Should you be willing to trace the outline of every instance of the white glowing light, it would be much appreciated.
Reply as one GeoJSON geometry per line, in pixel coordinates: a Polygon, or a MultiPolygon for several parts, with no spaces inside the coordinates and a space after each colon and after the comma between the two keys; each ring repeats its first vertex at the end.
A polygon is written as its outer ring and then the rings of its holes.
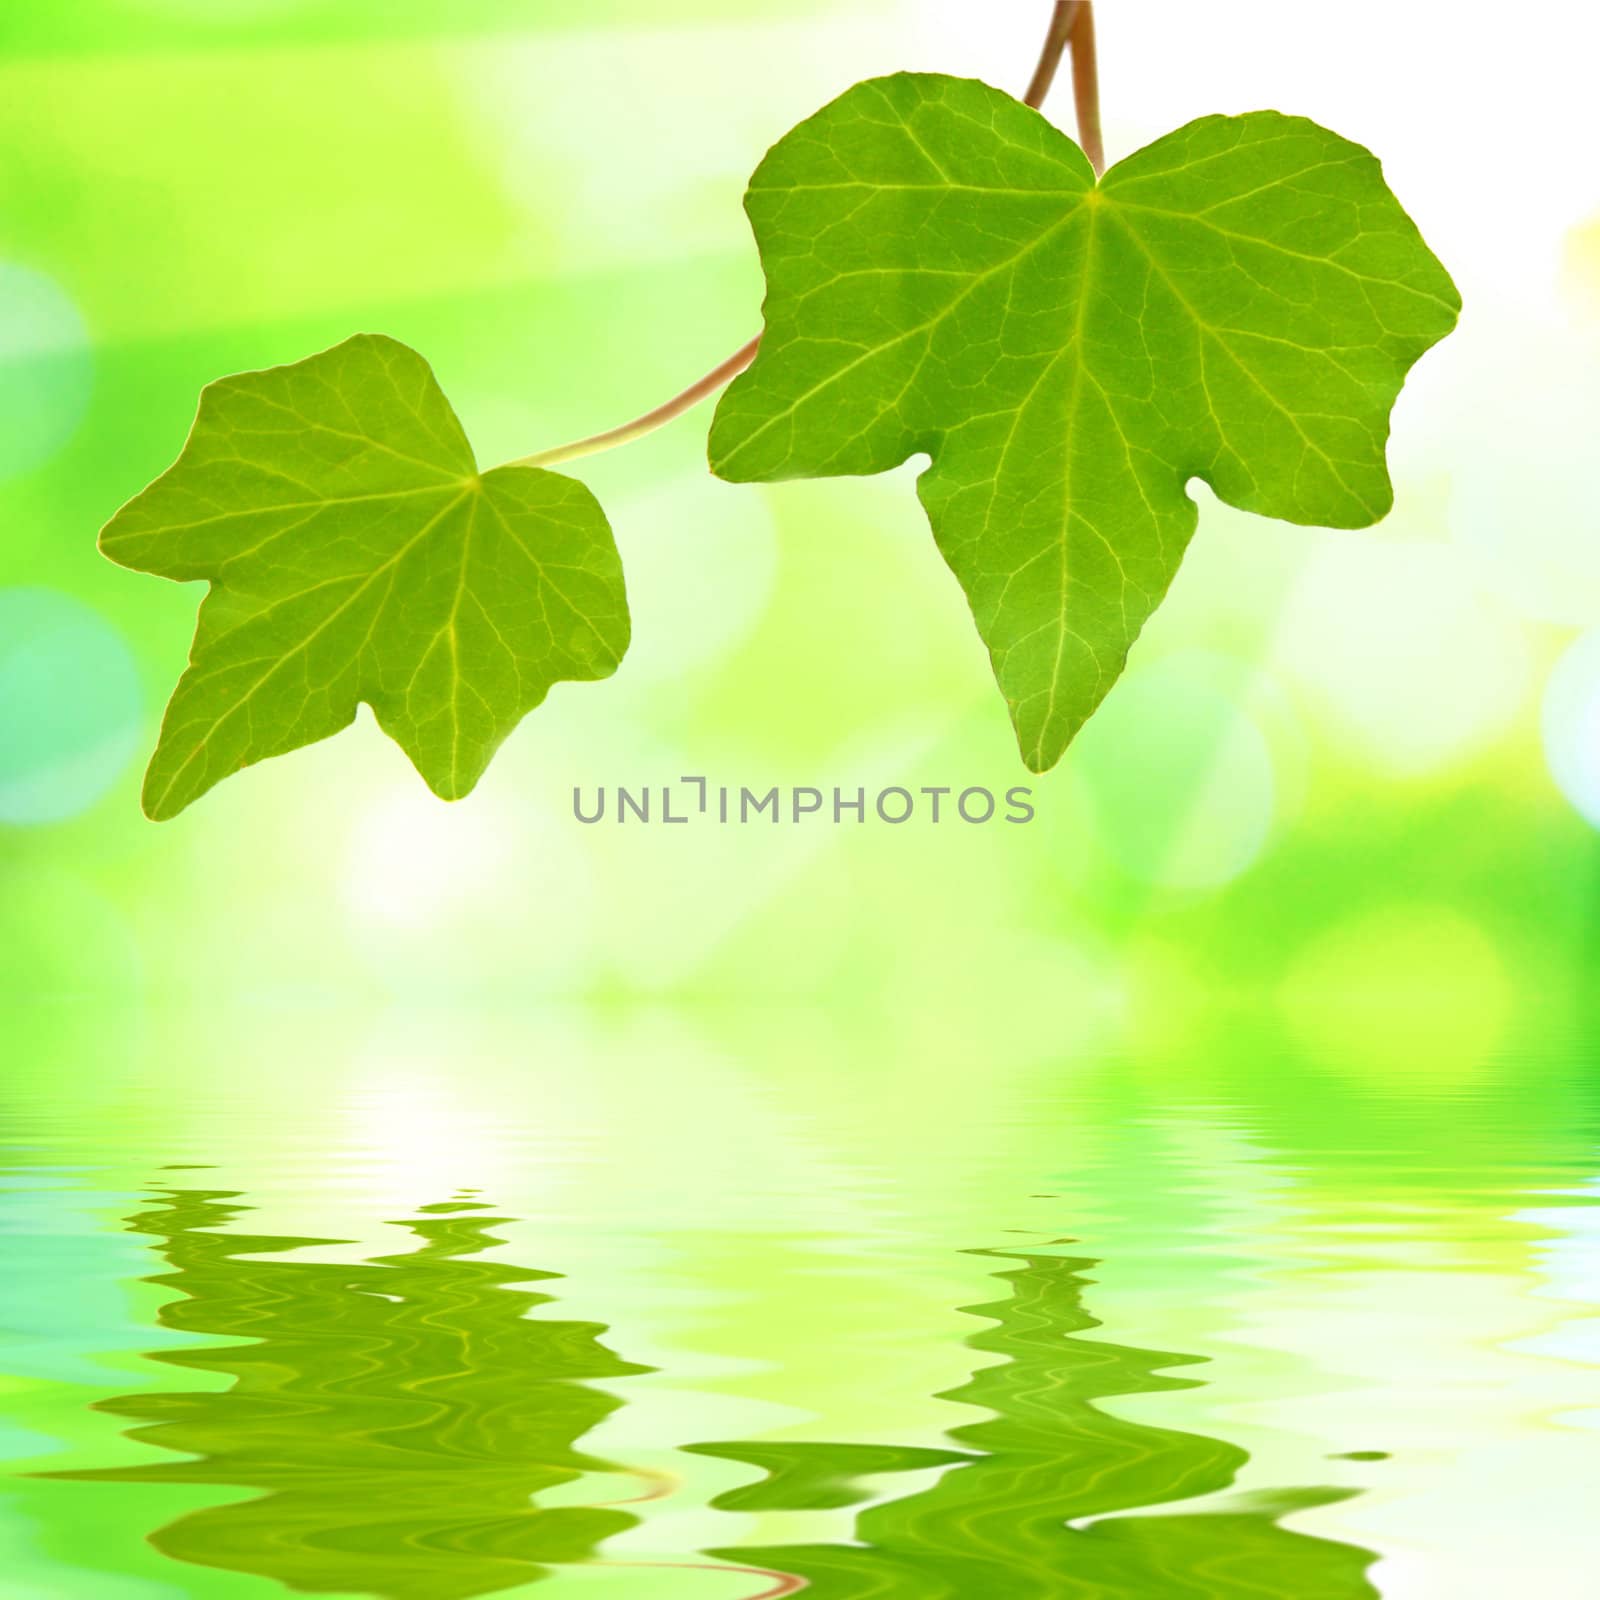
{"type": "Polygon", "coordinates": [[[1182,651],[1127,674],[1087,727],[1071,760],[1093,797],[1099,833],[1108,851],[1133,877],[1176,889],[1214,889],[1238,877],[1256,861],[1270,833],[1276,809],[1274,762],[1264,734],[1243,703],[1238,669],[1224,659],[1203,651],[1182,651]]]}
{"type": "Polygon", "coordinates": [[[0,415],[6,419],[0,434],[0,481],[29,470],[49,459],[75,432],[87,407],[92,375],[89,335],[77,308],[55,281],[31,269],[14,263],[0,262],[0,415]]]}
{"type": "Polygon", "coordinates": [[[1455,551],[1443,543],[1389,540],[1368,534],[1337,533],[1321,540],[1290,598],[1276,638],[1276,658],[1360,754],[1383,771],[1404,777],[1432,773],[1475,754],[1515,721],[1525,701],[1531,669],[1522,628],[1503,606],[1477,588],[1455,551]]]}
{"type": "Polygon", "coordinates": [[[55,822],[76,815],[95,802],[125,769],[139,742],[144,707],[137,669],[122,634],[97,612],[65,593],[42,587],[0,589],[0,825],[55,822]]]}
{"type": "Polygon", "coordinates": [[[478,897],[492,892],[502,852],[493,819],[484,807],[463,808],[443,805],[418,782],[384,792],[362,818],[345,866],[345,898],[360,919],[422,930],[478,897]]]}
{"type": "Polygon", "coordinates": [[[1600,828],[1600,627],[1578,637],[1565,651],[1550,678],[1544,695],[1542,725],[1545,751],[1550,773],[1566,798],[1593,825],[1600,828]]]}

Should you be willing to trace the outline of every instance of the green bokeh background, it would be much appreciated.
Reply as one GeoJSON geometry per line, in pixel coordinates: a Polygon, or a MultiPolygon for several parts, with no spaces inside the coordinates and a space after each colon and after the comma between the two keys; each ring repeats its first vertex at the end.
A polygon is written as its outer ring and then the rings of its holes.
{"type": "MultiPolygon", "coordinates": [[[[731,783],[1009,784],[1025,779],[959,592],[932,550],[908,478],[730,489],[703,471],[704,414],[581,470],[609,505],[630,575],[637,644],[613,683],[562,687],[516,737],[468,805],[437,808],[371,725],[230,784],[172,829],[147,826],[135,805],[138,767],[187,646],[197,594],[113,569],[92,546],[99,523],[173,457],[210,376],[294,359],[360,329],[383,329],[426,352],[488,462],[623,419],[691,379],[756,324],[760,280],[737,201],[750,159],[808,105],[887,59],[961,66],[976,29],[909,27],[893,8],[468,5],[78,3],[9,11],[0,124],[5,210],[0,336],[9,431],[3,497],[0,795],[9,991],[187,1003],[253,993],[325,999],[630,994],[910,1001],[936,987],[940,1027],[1048,1040],[1063,1011],[1170,1034],[1221,1003],[1283,1000],[1301,1032],[1392,1036],[1388,1010],[1430,996],[1465,1063],[1492,1051],[1523,1005],[1572,1007],[1586,960],[1595,781],[1582,764],[1593,671],[1574,673],[1573,710],[1541,741],[1541,704],[1577,620],[1518,604],[1477,533],[1485,497],[1546,587],[1568,603],[1590,574],[1585,507],[1540,484],[1526,508],[1488,486],[1472,426],[1507,376],[1492,369],[1530,318],[1593,339],[1577,297],[1515,310],[1480,298],[1399,411],[1397,512],[1372,533],[1327,535],[1257,522],[1208,502],[1192,556],[1113,698],[1060,769],[1039,782],[1035,826],[598,833],[569,821],[573,784],[668,782],[688,771],[731,783]]],[[[1126,147],[1161,110],[1120,56],[1139,50],[1120,15],[1105,23],[1109,124],[1126,147]]],[[[1413,154],[1400,187],[1445,255],[1460,224],[1450,187],[1413,154]]],[[[980,52],[1026,65],[1035,22],[1021,9],[980,52]]],[[[1519,352],[1553,410],[1572,400],[1519,352]]],[[[1490,273],[1457,258],[1468,291],[1490,273]]]]}
{"type": "MultiPolygon", "coordinates": [[[[762,149],[855,78],[905,65],[1025,82],[1044,7],[633,0],[26,0],[0,15],[0,1050],[37,1159],[105,1168],[81,1236],[101,1275],[138,1275],[136,1246],[105,1232],[153,1158],[227,1163],[283,1230],[379,1243],[378,1220],[494,1178],[498,1206],[566,1216],[493,1130],[526,1118],[587,1153],[592,1178],[557,1189],[586,1220],[587,1315],[645,1323],[619,1348],[646,1362],[681,1340],[771,1376],[703,1370],[662,1414],[699,1416],[716,1392],[736,1414],[673,1436],[731,1438],[802,1408],[822,1435],[938,1444],[937,1392],[963,1375],[957,1306],[994,1294],[983,1275],[883,1244],[882,1273],[802,1296],[788,1242],[862,1227],[880,1172],[898,1210],[955,1250],[1016,1226],[1016,1196],[1064,1165],[1078,1215],[1053,1221],[1115,1257],[1098,1311],[1123,1338],[1193,1351],[1258,1330],[1231,1399],[1230,1438],[1329,1363],[1358,1387],[1404,1389],[1436,1358],[1464,1394],[1506,1384],[1526,1405],[1431,1394],[1438,1455],[1494,1440],[1493,1465],[1445,1478],[1438,1502],[1322,1526],[1398,1551],[1394,1593],[1467,1595],[1527,1565],[1512,1537],[1449,1542],[1515,1479],[1547,1490],[1549,1550],[1577,1538],[1568,1429],[1600,1415],[1575,1268],[1547,1305],[1551,1243],[1588,1237],[1563,1200],[1525,1226],[1531,1193],[1593,1189],[1590,975],[1600,927],[1600,548],[1586,468],[1599,432],[1600,278],[1579,16],[1532,79],[1495,91],[1521,141],[1497,135],[1482,103],[1494,42],[1471,28],[1441,40],[1426,4],[1393,7],[1381,52],[1265,5],[1103,7],[1104,96],[1113,157],[1197,113],[1279,105],[1369,142],[1466,296],[1461,331],[1424,362],[1395,416],[1396,512],[1369,533],[1288,529],[1203,503],[1194,549],[1117,690],[1055,773],[1028,779],[957,586],[938,559],[904,470],[887,479],[733,489],[704,470],[705,412],[576,469],[608,506],[628,574],[636,643],[613,681],[557,687],[463,804],[438,804],[372,723],[228,782],[171,825],[141,818],[138,776],[189,641],[199,591],[132,575],[98,557],[97,527],[176,455],[207,379],[295,359],[362,329],[391,333],[427,355],[487,464],[625,420],[698,376],[757,327],[761,284],[738,198],[762,149]],[[666,784],[689,772],[731,784],[1033,786],[1031,826],[579,827],[572,786],[666,784]],[[1236,1230],[1280,1263],[1283,1295],[1223,1289],[1163,1241],[1236,1230]],[[728,1148],[761,1149],[775,1165],[748,1237],[726,1208],[741,1171],[728,1148]],[[1306,1237],[1354,1225],[1338,1294],[1296,1274],[1306,1237]],[[618,1242],[645,1211],[672,1243],[661,1258],[618,1242]],[[1382,1355],[1350,1363],[1365,1317],[1383,1319],[1382,1355]],[[925,1343],[881,1345],[941,1306],[925,1343]],[[1456,1344],[1429,1331],[1442,1306],[1461,1322],[1456,1344]],[[1502,1344],[1557,1340],[1548,1364],[1502,1344]]],[[[114,1425],[75,1418],[106,1381],[54,1370],[24,1426],[103,1464],[114,1425]]],[[[41,1247],[42,1293],[72,1300],[84,1351],[139,1348],[141,1335],[41,1247]]],[[[1308,1459],[1337,1432],[1306,1411],[1275,1423],[1308,1459]]],[[[39,1596],[61,1594],[49,1543],[18,1538],[39,1596]]],[[[732,1543],[698,1524],[660,1549],[732,1543]]]]}

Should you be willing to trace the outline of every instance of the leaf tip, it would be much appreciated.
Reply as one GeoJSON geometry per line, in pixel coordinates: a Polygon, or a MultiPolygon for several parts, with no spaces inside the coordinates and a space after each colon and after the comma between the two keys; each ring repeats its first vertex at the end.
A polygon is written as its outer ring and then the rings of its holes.
{"type": "Polygon", "coordinates": [[[465,799],[473,792],[487,769],[487,761],[471,766],[459,766],[439,767],[425,766],[413,756],[412,764],[433,796],[444,803],[453,804],[465,799]]]}
{"type": "Polygon", "coordinates": [[[156,763],[153,757],[142,786],[140,804],[143,815],[154,824],[172,820],[187,808],[194,796],[186,795],[174,802],[170,783],[158,789],[156,781],[156,763]]]}

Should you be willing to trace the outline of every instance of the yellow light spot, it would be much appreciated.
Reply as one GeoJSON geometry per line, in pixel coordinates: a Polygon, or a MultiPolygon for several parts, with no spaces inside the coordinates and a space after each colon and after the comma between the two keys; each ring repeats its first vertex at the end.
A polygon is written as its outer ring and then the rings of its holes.
{"type": "Polygon", "coordinates": [[[1392,905],[1343,921],[1315,940],[1295,958],[1280,988],[1280,1002],[1289,1030],[1307,1054],[1347,1070],[1446,1083],[1478,1069],[1495,1051],[1506,1031],[1512,1006],[1512,988],[1499,952],[1482,927],[1465,915],[1448,907],[1392,905]]]}

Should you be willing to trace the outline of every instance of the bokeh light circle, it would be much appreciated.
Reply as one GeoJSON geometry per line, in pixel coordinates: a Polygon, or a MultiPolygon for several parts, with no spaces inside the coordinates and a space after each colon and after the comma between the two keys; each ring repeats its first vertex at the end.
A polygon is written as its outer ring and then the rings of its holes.
{"type": "Polygon", "coordinates": [[[6,421],[0,432],[0,481],[28,471],[46,461],[77,430],[87,406],[92,378],[89,334],[75,304],[51,279],[21,264],[0,261],[0,414],[6,421]]]}
{"type": "Polygon", "coordinates": [[[1526,404],[1481,408],[1464,422],[1462,445],[1450,467],[1449,527],[1455,543],[1482,565],[1486,582],[1500,602],[1535,620],[1583,626],[1600,611],[1600,509],[1590,487],[1595,440],[1600,434],[1600,346],[1593,338],[1520,328],[1507,349],[1491,353],[1480,389],[1527,396],[1526,404]]]}
{"type": "Polygon", "coordinates": [[[1272,755],[1265,736],[1243,701],[1234,664],[1209,651],[1180,651],[1126,675],[1083,731],[1071,760],[1091,795],[1099,835],[1108,851],[1129,874],[1145,882],[1182,890],[1213,890],[1235,879],[1259,858],[1277,811],[1277,786],[1272,755]]]}
{"type": "Polygon", "coordinates": [[[1530,654],[1521,622],[1495,596],[1480,589],[1458,552],[1442,542],[1394,539],[1341,532],[1318,538],[1284,609],[1274,642],[1273,661],[1327,720],[1337,741],[1349,753],[1384,774],[1405,778],[1437,774],[1477,755],[1517,722],[1530,682],[1530,654]]]}
{"type": "Polygon", "coordinates": [[[1567,799],[1593,826],[1600,827],[1600,627],[1580,635],[1561,656],[1547,684],[1543,702],[1542,727],[1547,764],[1554,780],[1567,799]]]}
{"type": "Polygon", "coordinates": [[[744,495],[703,471],[672,477],[609,508],[624,562],[634,634],[617,688],[623,695],[661,685],[679,685],[692,672],[715,665],[733,652],[758,625],[772,595],[778,566],[778,541],[769,506],[761,495],[744,495]],[[693,543],[693,559],[685,559],[683,539],[693,543]],[[682,539],[665,536],[668,530],[681,530],[682,539]]]}
{"type": "Polygon", "coordinates": [[[36,824],[63,820],[90,806],[116,780],[138,747],[143,712],[143,699],[136,666],[121,633],[90,607],[59,591],[36,587],[0,588],[0,824],[36,824]]]}
{"type": "Polygon", "coordinates": [[[1383,1077],[1445,1082],[1474,1071],[1493,1056],[1505,1035],[1514,1009],[1515,985],[1490,931],[1464,909],[1435,904],[1396,901],[1365,908],[1330,924],[1293,955],[1283,977],[1278,998],[1292,1037],[1308,1056],[1351,1071],[1371,1071],[1383,1077]]]}

